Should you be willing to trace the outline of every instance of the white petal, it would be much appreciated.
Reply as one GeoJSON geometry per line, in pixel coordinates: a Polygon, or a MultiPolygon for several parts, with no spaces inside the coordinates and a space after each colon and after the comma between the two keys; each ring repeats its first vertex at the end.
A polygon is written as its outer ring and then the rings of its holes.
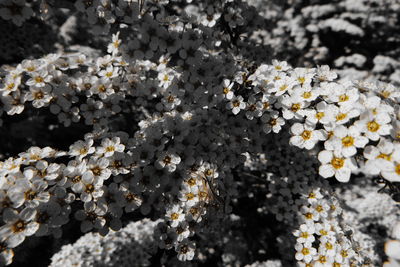
{"type": "Polygon", "coordinates": [[[299,123],[295,123],[291,128],[291,132],[295,135],[299,135],[304,131],[304,127],[303,125],[299,123]]]}
{"type": "Polygon", "coordinates": [[[333,157],[333,155],[331,151],[324,150],[322,151],[318,154],[318,160],[322,163],[327,163],[331,161],[333,157]]]}
{"type": "Polygon", "coordinates": [[[350,178],[351,174],[351,170],[348,168],[344,168],[344,167],[342,168],[337,170],[335,176],[336,179],[340,182],[348,182],[350,178]]]}
{"type": "Polygon", "coordinates": [[[319,168],[319,173],[322,177],[326,178],[331,177],[335,174],[334,168],[329,164],[324,164],[326,165],[321,165],[319,168]]]}
{"type": "Polygon", "coordinates": [[[302,148],[304,144],[304,139],[302,137],[298,136],[293,136],[292,138],[291,136],[289,143],[292,145],[302,148]]]}
{"type": "Polygon", "coordinates": [[[400,241],[398,240],[391,240],[386,242],[384,248],[386,255],[394,259],[399,260],[400,260],[400,241]]]}

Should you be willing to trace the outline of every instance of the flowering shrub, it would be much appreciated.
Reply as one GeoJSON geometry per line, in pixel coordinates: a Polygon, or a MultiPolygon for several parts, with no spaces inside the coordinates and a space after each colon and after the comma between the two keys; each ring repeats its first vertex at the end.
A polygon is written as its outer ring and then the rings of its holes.
{"type": "MultiPolygon", "coordinates": [[[[48,137],[48,144],[27,137],[21,145],[1,151],[3,159],[0,163],[0,258],[3,265],[12,264],[14,254],[33,237],[52,236],[57,238],[74,231],[99,233],[85,235],[73,245],[68,245],[52,258],[51,266],[80,265],[84,266],[145,265],[160,263],[174,265],[191,260],[209,264],[265,266],[376,266],[383,261],[369,246],[369,240],[361,234],[362,214],[355,215],[338,192],[340,188],[355,193],[349,185],[378,181],[393,207],[394,221],[400,216],[394,201],[400,201],[400,133],[399,90],[393,84],[342,79],[327,65],[312,67],[293,67],[286,61],[273,60],[264,53],[257,54],[260,46],[251,47],[250,33],[262,27],[266,23],[255,7],[244,1],[140,1],[118,0],[37,1],[12,0],[0,2],[0,18],[22,28],[33,20],[41,20],[46,27],[68,16],[59,28],[58,51],[51,51],[2,66],[0,90],[1,135],[14,137],[8,132],[18,120],[48,137]],[[246,234],[249,228],[261,226],[265,219],[266,223],[259,232],[246,234]],[[272,241],[280,245],[274,250],[269,247],[272,241]],[[257,219],[253,224],[245,220],[249,216],[257,219]],[[263,228],[277,227],[276,234],[263,228]],[[157,224],[144,218],[161,219],[157,224]],[[67,229],[70,224],[78,224],[74,229],[67,229]],[[271,226],[278,221],[284,225],[271,226]],[[261,237],[264,241],[253,241],[261,237]]],[[[328,18],[321,28],[363,37],[364,29],[339,18],[328,18]]],[[[385,253],[397,261],[393,240],[385,253]]],[[[384,219],[380,224],[387,228],[393,227],[384,219]]]]}

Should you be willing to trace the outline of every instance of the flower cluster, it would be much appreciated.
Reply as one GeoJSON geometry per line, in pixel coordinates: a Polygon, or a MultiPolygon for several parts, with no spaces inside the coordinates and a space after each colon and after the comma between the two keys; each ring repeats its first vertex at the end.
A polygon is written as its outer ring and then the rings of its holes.
{"type": "Polygon", "coordinates": [[[132,222],[119,231],[111,233],[104,238],[98,234],[94,233],[87,233],[72,245],[67,245],[62,247],[61,251],[57,253],[52,257],[50,267],[75,266],[110,266],[114,265],[127,266],[150,266],[150,258],[154,251],[154,247],[153,232],[157,222],[153,222],[147,219],[136,222],[132,222]]]}
{"type": "MultiPolygon", "coordinates": [[[[89,132],[65,149],[33,146],[26,151],[9,157],[0,163],[0,255],[3,262],[10,264],[14,250],[29,236],[62,235],[62,227],[73,217],[79,221],[81,232],[95,231],[103,235],[122,229],[124,216],[137,210],[144,216],[164,218],[157,228],[158,234],[155,239],[161,249],[174,249],[181,261],[192,260],[195,255],[195,240],[210,221],[215,221],[233,210],[231,205],[237,203],[243,174],[253,169],[266,173],[264,188],[269,192],[263,200],[265,212],[272,212],[278,220],[298,228],[294,255],[300,266],[349,266],[354,262],[361,262],[359,253],[345,226],[340,222],[341,214],[337,199],[332,197],[326,180],[321,180],[316,171],[324,178],[334,177],[340,182],[349,182],[352,173],[360,172],[370,177],[380,176],[392,195],[400,193],[400,121],[399,90],[391,84],[339,80],[338,75],[327,66],[313,68],[291,67],[286,61],[272,60],[271,64],[250,62],[240,52],[240,33],[257,22],[251,21],[255,9],[239,1],[224,1],[213,3],[180,3],[173,1],[144,1],[76,0],[73,6],[91,26],[91,30],[98,35],[112,33],[111,42],[102,46],[107,53],[62,52],[49,54],[37,59],[26,59],[14,66],[3,66],[0,75],[0,113],[3,117],[17,115],[39,109],[49,117],[55,115],[62,126],[84,125],[89,132]]],[[[11,0],[4,3],[1,10],[24,6],[30,8],[30,2],[11,0]]]]}

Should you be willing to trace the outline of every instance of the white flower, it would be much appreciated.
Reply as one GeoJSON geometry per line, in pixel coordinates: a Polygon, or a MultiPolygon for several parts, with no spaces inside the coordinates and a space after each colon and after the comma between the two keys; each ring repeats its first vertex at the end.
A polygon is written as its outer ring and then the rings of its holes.
{"type": "Polygon", "coordinates": [[[313,258],[317,253],[316,249],[312,247],[310,243],[306,243],[302,244],[298,243],[295,246],[296,252],[295,257],[297,261],[301,261],[301,260],[307,263],[309,263],[311,262],[313,258]]]}
{"type": "Polygon", "coordinates": [[[235,96],[229,101],[226,106],[228,110],[229,109],[233,111],[231,112],[235,115],[236,115],[241,111],[239,110],[245,109],[246,105],[243,101],[243,97],[241,96],[235,96]]]}
{"type": "Polygon", "coordinates": [[[368,142],[368,138],[362,136],[357,127],[351,126],[348,128],[342,125],[338,125],[333,131],[334,135],[330,139],[325,142],[325,148],[329,150],[334,150],[340,153],[346,157],[351,157],[357,153],[357,148],[363,148],[368,142]]]}
{"type": "Polygon", "coordinates": [[[337,252],[335,255],[335,261],[339,263],[345,263],[355,255],[355,253],[350,242],[348,241],[346,242],[342,242],[342,244],[341,245],[337,245],[337,252]]]}
{"type": "Polygon", "coordinates": [[[374,141],[378,141],[381,136],[389,135],[392,128],[393,127],[389,124],[391,120],[389,115],[386,113],[378,113],[375,117],[372,112],[365,112],[360,116],[360,120],[356,121],[354,124],[360,132],[364,133],[370,140],[374,141]]]}
{"type": "Polygon", "coordinates": [[[168,208],[167,210],[166,217],[170,222],[171,227],[176,227],[178,226],[180,222],[184,221],[185,217],[183,213],[183,209],[178,206],[180,205],[173,205],[173,206],[168,208]]]}
{"type": "Polygon", "coordinates": [[[264,122],[263,131],[268,134],[269,133],[272,131],[275,133],[277,133],[281,131],[283,125],[285,124],[285,120],[283,118],[279,117],[279,112],[278,112],[274,110],[272,111],[264,114],[261,118],[262,122],[264,122]]]}
{"type": "Polygon", "coordinates": [[[306,122],[310,124],[317,124],[318,122],[324,125],[331,123],[335,121],[334,117],[328,112],[327,111],[329,105],[324,101],[320,101],[315,107],[315,109],[307,109],[306,112],[306,122]]]}
{"type": "Polygon", "coordinates": [[[325,113],[328,114],[333,117],[333,121],[337,124],[343,124],[347,123],[351,119],[356,117],[360,115],[360,111],[355,107],[351,105],[343,105],[339,107],[335,105],[329,105],[327,108],[325,113]]]}
{"type": "Polygon", "coordinates": [[[346,105],[354,105],[355,103],[359,98],[359,92],[357,88],[352,87],[352,83],[347,83],[342,84],[340,83],[332,83],[329,85],[331,94],[329,96],[328,94],[328,99],[333,102],[338,104],[339,106],[346,105]]]}
{"type": "Polygon", "coordinates": [[[2,238],[7,237],[6,242],[8,247],[14,248],[20,244],[25,240],[25,237],[33,235],[37,231],[39,227],[38,223],[32,221],[36,214],[36,210],[29,208],[24,208],[19,214],[17,211],[10,209],[6,209],[3,214],[3,220],[6,224],[0,227],[0,235],[2,238]]]}
{"type": "Polygon", "coordinates": [[[292,118],[298,119],[302,119],[306,114],[304,108],[308,106],[297,94],[290,96],[284,95],[280,102],[280,103],[283,107],[283,118],[287,120],[294,119],[292,118]]]}
{"type": "Polygon", "coordinates": [[[313,243],[315,240],[314,234],[315,230],[313,226],[311,225],[304,224],[300,225],[300,230],[295,230],[293,234],[297,237],[296,241],[299,243],[313,243]]]}
{"type": "Polygon", "coordinates": [[[199,202],[198,189],[198,187],[196,187],[192,186],[194,187],[186,187],[182,189],[179,193],[178,197],[180,201],[184,202],[187,207],[191,207],[195,205],[199,202]]]}
{"type": "Polygon", "coordinates": [[[107,52],[111,54],[115,55],[119,52],[119,48],[121,44],[121,39],[119,39],[119,36],[120,32],[116,32],[118,33],[112,35],[112,43],[110,43],[107,47],[107,52]]]}
{"type": "Polygon", "coordinates": [[[221,85],[221,88],[222,94],[227,100],[231,100],[234,96],[234,94],[232,90],[234,83],[227,79],[224,79],[221,85]]]}
{"type": "Polygon", "coordinates": [[[106,79],[111,79],[117,77],[118,75],[119,68],[111,65],[110,65],[105,69],[100,71],[98,74],[100,77],[104,77],[106,79]]]}
{"type": "Polygon", "coordinates": [[[182,242],[176,247],[175,251],[178,252],[178,259],[181,261],[189,261],[193,259],[194,255],[195,248],[195,244],[192,242],[187,241],[187,239],[182,242]]]}
{"type": "Polygon", "coordinates": [[[93,139],[88,139],[84,141],[80,140],[79,140],[73,144],[69,147],[70,150],[68,154],[71,156],[76,156],[77,159],[80,160],[84,157],[95,152],[95,148],[93,147],[92,146],[94,142],[93,139]]]}
{"type": "Polygon", "coordinates": [[[47,183],[41,180],[37,180],[31,181],[25,178],[23,179],[18,179],[12,187],[8,191],[9,197],[13,204],[14,202],[14,207],[19,207],[23,205],[34,208],[38,206],[42,203],[48,202],[50,198],[49,192],[45,190],[47,187],[47,183]]]}
{"type": "Polygon", "coordinates": [[[51,96],[52,89],[49,85],[45,85],[41,87],[37,87],[35,86],[30,87],[29,92],[26,96],[26,100],[33,101],[32,104],[35,108],[40,108],[48,104],[53,98],[52,94],[51,96]]]}
{"type": "Polygon", "coordinates": [[[400,144],[395,144],[386,139],[381,138],[379,142],[376,146],[368,145],[370,146],[365,147],[363,154],[367,160],[365,164],[365,171],[369,174],[374,175],[378,175],[382,169],[383,166],[387,165],[391,165],[393,160],[392,153],[397,150],[400,150],[400,144]]]}
{"type": "Polygon", "coordinates": [[[327,65],[321,65],[323,66],[318,66],[317,71],[316,78],[320,83],[325,82],[332,81],[337,78],[337,74],[335,72],[331,71],[330,72],[330,67],[327,65]]]}
{"type": "Polygon", "coordinates": [[[32,74],[31,78],[27,80],[26,84],[29,86],[42,87],[43,87],[49,82],[52,80],[52,76],[48,74],[47,70],[43,69],[37,72],[33,73],[32,74]]]}
{"type": "Polygon", "coordinates": [[[324,136],[320,130],[315,130],[315,125],[309,125],[300,123],[296,123],[292,125],[291,130],[291,134],[293,135],[290,139],[290,144],[296,146],[300,148],[305,148],[309,150],[313,148],[317,142],[324,139],[324,136]]]}
{"type": "Polygon", "coordinates": [[[275,59],[273,60],[272,61],[272,66],[273,66],[275,70],[280,71],[286,71],[290,69],[290,67],[286,61],[279,61],[275,59]]]}
{"type": "Polygon", "coordinates": [[[255,117],[259,117],[262,115],[263,111],[263,104],[259,101],[253,96],[250,96],[247,103],[246,111],[246,115],[247,119],[251,120],[255,117]]]}
{"type": "Polygon", "coordinates": [[[306,86],[310,84],[315,74],[315,69],[299,68],[295,68],[292,73],[292,77],[296,80],[296,82],[302,86],[306,86]]]}
{"type": "Polygon", "coordinates": [[[89,159],[88,166],[88,171],[90,171],[93,175],[95,179],[94,183],[103,183],[101,182],[107,179],[111,176],[111,170],[108,168],[109,164],[109,160],[106,158],[98,158],[92,157],[89,159]]]}
{"type": "Polygon", "coordinates": [[[332,226],[329,222],[325,221],[326,222],[316,223],[315,226],[315,235],[316,233],[319,237],[318,236],[319,241],[324,243],[329,242],[335,242],[335,233],[336,232],[332,231],[332,226]]]}
{"type": "Polygon", "coordinates": [[[155,167],[159,169],[166,168],[168,172],[173,172],[176,170],[176,166],[181,162],[181,158],[176,154],[167,152],[163,152],[161,153],[160,153],[157,160],[156,159],[155,167]]]}
{"type": "Polygon", "coordinates": [[[293,88],[296,84],[296,82],[293,77],[288,76],[284,76],[278,80],[274,82],[274,86],[269,89],[267,89],[269,93],[275,93],[276,96],[278,96],[282,95],[287,92],[291,92],[293,88]]]}
{"type": "Polygon", "coordinates": [[[357,167],[354,158],[345,158],[336,152],[324,150],[318,154],[318,160],[323,164],[319,168],[319,173],[322,177],[326,178],[334,176],[338,181],[343,182],[348,182],[350,178],[352,171],[357,169],[357,167]]]}
{"type": "Polygon", "coordinates": [[[391,162],[383,165],[381,167],[381,173],[382,177],[383,177],[389,181],[394,182],[400,182],[400,151],[398,145],[397,148],[392,154],[391,157],[391,162]]]}
{"type": "Polygon", "coordinates": [[[97,147],[96,152],[99,155],[103,155],[104,153],[104,157],[109,157],[113,156],[115,152],[123,152],[125,148],[126,147],[122,144],[120,144],[120,138],[118,137],[113,137],[112,139],[106,138],[102,140],[101,145],[100,147],[97,147]]]}

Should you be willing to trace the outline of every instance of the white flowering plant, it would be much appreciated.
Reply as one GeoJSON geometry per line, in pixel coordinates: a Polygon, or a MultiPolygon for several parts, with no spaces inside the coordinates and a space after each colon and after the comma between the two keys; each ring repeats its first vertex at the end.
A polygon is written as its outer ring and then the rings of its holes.
{"type": "MultiPolygon", "coordinates": [[[[282,37],[281,27],[297,30],[293,23],[307,19],[294,16],[301,4],[297,1],[287,1],[291,8],[268,3],[269,11],[256,9],[263,1],[117,0],[7,0],[0,2],[0,27],[30,30],[29,25],[34,25],[56,40],[50,47],[22,51],[18,56],[10,49],[0,70],[0,265],[26,266],[37,251],[44,250],[47,256],[32,262],[38,266],[146,266],[157,265],[180,266],[192,265],[229,266],[379,266],[387,259],[382,250],[371,249],[371,244],[379,248],[386,240],[385,252],[390,257],[384,266],[398,266],[400,252],[397,240],[386,241],[389,229],[394,228],[392,237],[398,239],[399,227],[391,225],[400,218],[400,91],[396,83],[350,79],[326,65],[291,66],[296,60],[278,60],[271,57],[280,55],[281,49],[267,48],[274,40],[264,41],[263,34],[282,37]],[[376,193],[367,207],[377,207],[367,215],[364,206],[351,207],[362,200],[365,192],[376,193]],[[276,12],[284,14],[274,29],[266,26],[277,17],[276,12]],[[384,228],[384,233],[373,237],[375,224],[384,228]],[[253,36],[255,31],[262,31],[260,37],[253,36]]],[[[299,13],[310,14],[313,21],[324,13],[331,15],[343,6],[354,13],[325,19],[318,30],[310,24],[305,28],[314,35],[325,29],[361,38],[369,31],[347,21],[354,20],[359,9],[348,7],[348,0],[325,6],[321,0],[317,8],[305,7],[299,13]]],[[[302,49],[301,40],[315,37],[293,35],[302,49]]],[[[287,48],[288,56],[299,46],[287,48]]]]}

